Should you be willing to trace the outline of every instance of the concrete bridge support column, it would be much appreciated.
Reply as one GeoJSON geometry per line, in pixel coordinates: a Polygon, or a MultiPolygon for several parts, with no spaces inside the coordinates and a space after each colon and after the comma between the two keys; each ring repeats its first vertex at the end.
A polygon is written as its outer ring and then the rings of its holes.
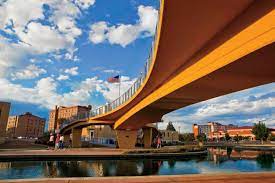
{"type": "Polygon", "coordinates": [[[82,129],[73,128],[72,131],[72,146],[73,148],[77,148],[81,147],[81,139],[82,129]]]}
{"type": "Polygon", "coordinates": [[[143,129],[144,137],[143,135],[144,143],[144,148],[151,148],[152,142],[152,128],[145,128],[143,129]]]}
{"type": "Polygon", "coordinates": [[[67,146],[71,145],[70,142],[70,134],[64,134],[64,142],[65,146],[67,146]]]}
{"type": "Polygon", "coordinates": [[[119,148],[124,149],[134,149],[135,147],[137,136],[137,130],[116,130],[116,134],[118,142],[118,144],[119,148]]]}

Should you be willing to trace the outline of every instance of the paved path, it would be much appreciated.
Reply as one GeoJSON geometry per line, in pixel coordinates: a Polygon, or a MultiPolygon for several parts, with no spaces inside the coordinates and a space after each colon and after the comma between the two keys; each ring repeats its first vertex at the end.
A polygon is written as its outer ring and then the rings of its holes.
{"type": "Polygon", "coordinates": [[[10,149],[12,150],[7,149],[7,150],[0,151],[0,155],[38,155],[36,154],[43,155],[77,155],[75,154],[84,155],[95,155],[100,154],[104,155],[119,154],[123,153],[125,150],[110,148],[71,148],[73,149],[68,149],[50,150],[26,150],[28,149],[24,150],[20,149],[21,150],[10,149]]]}
{"type": "Polygon", "coordinates": [[[10,150],[0,150],[0,161],[21,160],[50,160],[59,159],[59,160],[63,159],[80,158],[78,159],[89,158],[106,159],[121,158],[125,159],[126,158],[141,158],[160,157],[158,158],[165,157],[180,157],[184,156],[187,157],[193,156],[206,155],[208,151],[188,152],[172,153],[168,151],[160,153],[158,152],[146,153],[142,150],[141,152],[137,153],[131,151],[133,150],[125,149],[103,148],[72,148],[74,149],[54,150],[21,150],[23,149],[17,150],[12,149],[10,150]],[[133,153],[127,153],[131,152],[133,153]]]}
{"type": "Polygon", "coordinates": [[[0,183],[17,183],[21,182],[26,183],[169,183],[199,183],[203,182],[206,183],[256,183],[260,182],[267,183],[275,183],[275,172],[271,172],[269,173],[245,173],[223,174],[200,174],[186,175],[164,176],[150,176],[128,177],[111,177],[89,178],[64,178],[44,179],[14,180],[0,180],[0,183]]]}
{"type": "Polygon", "coordinates": [[[48,147],[45,145],[39,144],[35,144],[34,141],[36,140],[32,139],[34,140],[24,139],[10,139],[5,142],[6,143],[0,144],[0,150],[7,149],[45,149],[48,147]]]}
{"type": "Polygon", "coordinates": [[[62,160],[76,158],[80,159],[87,158],[109,159],[115,156],[119,158],[121,156],[123,156],[124,151],[119,149],[101,148],[83,148],[79,149],[75,148],[74,149],[52,150],[24,150],[20,149],[16,150],[12,149],[10,150],[1,150],[0,153],[0,161],[7,161],[28,160],[55,160],[57,159],[62,160]]]}

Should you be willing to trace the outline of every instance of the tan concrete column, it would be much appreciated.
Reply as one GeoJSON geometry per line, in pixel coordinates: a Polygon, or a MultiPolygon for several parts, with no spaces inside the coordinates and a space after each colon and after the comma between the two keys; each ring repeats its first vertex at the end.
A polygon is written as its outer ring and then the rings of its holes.
{"type": "Polygon", "coordinates": [[[64,143],[67,147],[70,143],[70,134],[64,134],[64,143]]]}
{"type": "Polygon", "coordinates": [[[116,134],[119,148],[126,149],[134,149],[135,147],[137,136],[137,130],[116,130],[116,134]]]}
{"type": "Polygon", "coordinates": [[[81,139],[82,129],[73,128],[72,131],[72,146],[73,148],[77,148],[81,147],[81,139]]]}
{"type": "Polygon", "coordinates": [[[151,148],[152,142],[152,128],[144,128],[143,131],[144,136],[143,134],[144,143],[144,148],[151,148]]]}

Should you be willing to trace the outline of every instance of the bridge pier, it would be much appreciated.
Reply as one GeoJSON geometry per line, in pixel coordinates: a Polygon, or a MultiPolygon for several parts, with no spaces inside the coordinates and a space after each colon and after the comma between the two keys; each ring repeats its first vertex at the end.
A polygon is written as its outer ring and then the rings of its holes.
{"type": "Polygon", "coordinates": [[[137,136],[137,130],[116,130],[116,134],[119,148],[124,149],[134,149],[135,147],[137,136]]]}
{"type": "Polygon", "coordinates": [[[81,147],[81,139],[82,129],[73,128],[72,131],[72,148],[77,148],[81,147]]]}
{"type": "Polygon", "coordinates": [[[144,148],[151,148],[152,142],[152,128],[145,128],[143,129],[144,137],[143,135],[144,143],[144,148]]]}
{"type": "Polygon", "coordinates": [[[71,145],[70,142],[70,134],[64,134],[64,143],[66,146],[71,145]]]}

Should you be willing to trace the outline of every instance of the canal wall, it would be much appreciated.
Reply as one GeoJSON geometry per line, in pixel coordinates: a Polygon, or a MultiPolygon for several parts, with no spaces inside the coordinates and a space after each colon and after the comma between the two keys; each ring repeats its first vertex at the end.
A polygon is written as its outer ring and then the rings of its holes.
{"type": "Polygon", "coordinates": [[[254,183],[258,182],[273,183],[275,182],[275,172],[259,172],[255,173],[239,173],[207,174],[185,175],[160,176],[134,176],[112,177],[102,177],[68,178],[62,178],[30,179],[26,179],[4,180],[0,180],[0,183],[20,183],[18,182],[27,183],[85,183],[143,183],[168,183],[166,182],[173,183],[196,183],[200,182],[215,183],[225,182],[226,183],[240,183],[238,182],[247,183],[254,183]]]}

